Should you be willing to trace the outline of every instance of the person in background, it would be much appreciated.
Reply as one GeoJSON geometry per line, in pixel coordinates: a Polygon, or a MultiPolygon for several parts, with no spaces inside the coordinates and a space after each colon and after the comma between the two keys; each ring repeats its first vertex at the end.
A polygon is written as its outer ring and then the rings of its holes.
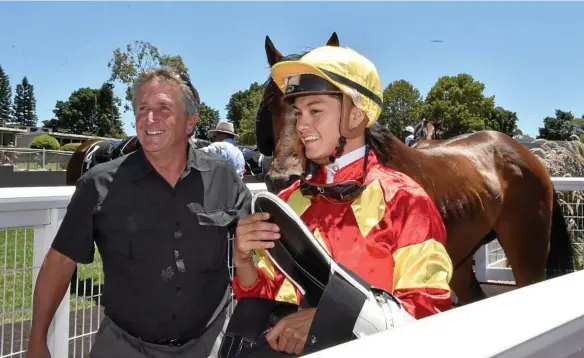
{"type": "Polygon", "coordinates": [[[407,126],[404,131],[406,136],[404,142],[407,146],[410,146],[410,143],[413,141],[414,137],[414,128],[411,126],[407,126]]]}
{"type": "Polygon", "coordinates": [[[233,123],[229,122],[219,122],[214,130],[210,130],[208,134],[214,134],[214,143],[200,149],[205,152],[217,154],[223,158],[234,167],[238,175],[243,178],[245,170],[245,160],[242,151],[236,146],[233,143],[236,136],[234,129],[233,123]]]}
{"type": "Polygon", "coordinates": [[[4,151],[0,151],[0,165],[12,165],[13,163],[11,159],[4,151]]]}
{"type": "Polygon", "coordinates": [[[77,263],[89,264],[94,260],[94,244],[98,247],[102,259],[105,283],[102,300],[105,312],[90,353],[89,358],[158,358],[215,357],[228,321],[228,306],[231,292],[228,259],[229,238],[238,218],[249,215],[251,194],[233,167],[220,158],[194,149],[188,139],[197,123],[199,107],[192,90],[175,72],[165,69],[155,69],[142,74],[133,85],[132,100],[139,146],[133,153],[93,167],[79,179],[62,223],[41,267],[34,292],[32,325],[27,354],[28,358],[48,358],[47,333],[56,310],[66,291],[77,263]]]}

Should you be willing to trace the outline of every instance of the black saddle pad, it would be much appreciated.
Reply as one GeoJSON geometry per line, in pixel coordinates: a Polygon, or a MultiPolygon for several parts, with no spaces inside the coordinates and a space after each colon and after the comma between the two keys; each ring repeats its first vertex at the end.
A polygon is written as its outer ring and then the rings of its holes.
{"type": "Polygon", "coordinates": [[[252,200],[252,212],[266,212],[270,214],[270,222],[275,223],[279,227],[281,236],[279,240],[275,241],[275,247],[266,251],[274,263],[302,293],[307,303],[313,307],[317,306],[331,275],[331,266],[332,258],[319,243],[299,217],[285,202],[275,195],[267,191],[263,191],[255,194],[252,200]]]}

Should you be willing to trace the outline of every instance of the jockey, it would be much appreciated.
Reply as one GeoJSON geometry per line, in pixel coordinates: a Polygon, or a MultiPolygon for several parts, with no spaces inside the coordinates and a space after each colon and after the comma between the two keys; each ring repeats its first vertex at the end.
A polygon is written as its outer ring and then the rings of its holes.
{"type": "MultiPolygon", "coordinates": [[[[449,282],[454,268],[446,250],[446,230],[437,208],[422,187],[405,175],[381,164],[373,142],[382,128],[375,123],[382,111],[382,92],[380,79],[373,63],[352,49],[325,46],[314,49],[297,61],[284,61],[272,66],[271,76],[295,110],[297,132],[303,144],[311,172],[278,194],[298,214],[315,237],[333,258],[374,287],[379,287],[394,295],[411,317],[420,319],[452,308],[449,282]]],[[[257,213],[240,220],[236,231],[236,247],[234,255],[236,270],[233,287],[236,298],[255,297],[301,304],[301,293],[280,271],[265,252],[279,237],[277,225],[266,223],[267,213],[257,213]],[[255,266],[252,257],[254,252],[260,261],[255,266]]],[[[273,349],[298,354],[303,351],[316,308],[307,308],[286,316],[275,325],[266,338],[273,349]]]]}

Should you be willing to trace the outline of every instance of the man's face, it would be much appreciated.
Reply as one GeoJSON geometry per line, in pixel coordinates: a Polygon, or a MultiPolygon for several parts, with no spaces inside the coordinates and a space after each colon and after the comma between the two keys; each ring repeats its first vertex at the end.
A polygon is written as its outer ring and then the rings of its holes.
{"type": "Polygon", "coordinates": [[[216,142],[220,142],[224,140],[226,137],[227,139],[227,135],[224,134],[220,132],[218,132],[215,134],[214,141],[216,142]]]}
{"type": "Polygon", "coordinates": [[[179,87],[175,84],[155,81],[151,81],[143,85],[139,90],[136,103],[135,114],[137,135],[140,143],[146,152],[158,152],[177,147],[182,147],[188,140],[189,133],[196,124],[196,115],[187,118],[179,87]]]}

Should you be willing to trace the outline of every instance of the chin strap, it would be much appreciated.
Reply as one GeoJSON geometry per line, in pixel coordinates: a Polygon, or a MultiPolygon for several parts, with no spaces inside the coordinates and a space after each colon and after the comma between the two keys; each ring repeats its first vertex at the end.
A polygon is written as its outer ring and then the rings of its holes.
{"type": "MultiPolygon", "coordinates": [[[[345,136],[341,134],[334,152],[328,157],[330,164],[334,163],[336,159],[341,157],[344,151],[344,149],[347,140],[345,136]]],[[[341,100],[341,111],[339,125],[339,132],[342,133],[342,127],[343,121],[346,119],[344,118],[345,112],[345,100],[346,100],[344,95],[342,95],[341,100]]]]}
{"type": "Polygon", "coordinates": [[[339,139],[337,147],[336,146],[335,151],[330,157],[329,155],[329,160],[331,164],[335,162],[336,158],[337,158],[341,157],[344,151],[344,148],[346,144],[346,139],[345,137],[341,135],[339,139]]]}

